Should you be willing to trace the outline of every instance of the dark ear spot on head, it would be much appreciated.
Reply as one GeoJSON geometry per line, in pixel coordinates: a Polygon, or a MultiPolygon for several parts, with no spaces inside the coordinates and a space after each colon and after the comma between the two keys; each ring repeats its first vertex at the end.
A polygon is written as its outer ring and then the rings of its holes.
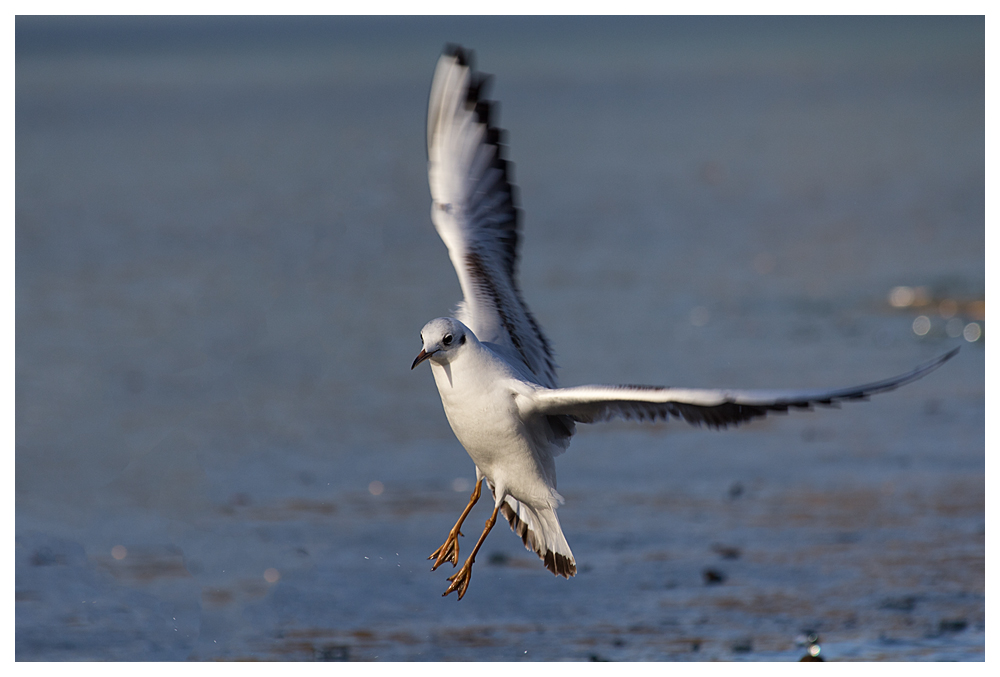
{"type": "Polygon", "coordinates": [[[464,344],[466,341],[466,335],[463,333],[461,336],[460,341],[460,345],[464,345],[464,344]]]}

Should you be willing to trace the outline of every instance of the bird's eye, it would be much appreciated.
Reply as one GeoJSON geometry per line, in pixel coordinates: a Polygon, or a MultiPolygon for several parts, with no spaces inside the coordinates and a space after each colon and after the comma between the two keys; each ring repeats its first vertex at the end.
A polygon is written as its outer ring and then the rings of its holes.
{"type": "Polygon", "coordinates": [[[453,336],[450,334],[448,334],[443,337],[442,342],[445,346],[450,346],[453,340],[453,336]]]}

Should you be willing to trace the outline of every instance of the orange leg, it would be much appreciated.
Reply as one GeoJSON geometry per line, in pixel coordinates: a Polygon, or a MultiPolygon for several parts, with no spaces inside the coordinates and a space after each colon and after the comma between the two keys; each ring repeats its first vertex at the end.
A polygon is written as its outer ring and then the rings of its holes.
{"type": "Polygon", "coordinates": [[[450,532],[444,544],[437,549],[428,559],[436,559],[431,571],[433,571],[446,561],[451,561],[454,568],[457,564],[459,554],[458,537],[462,535],[460,530],[463,523],[473,507],[478,501],[481,495],[481,481],[477,478],[476,486],[471,495],[468,504],[458,520],[450,532]]]}
{"type": "Polygon", "coordinates": [[[462,599],[469,585],[471,578],[472,565],[479,550],[489,533],[495,524],[501,506],[497,504],[490,518],[486,522],[484,530],[471,554],[460,570],[448,578],[452,583],[442,596],[445,596],[454,591],[458,590],[458,600],[462,599]]]}

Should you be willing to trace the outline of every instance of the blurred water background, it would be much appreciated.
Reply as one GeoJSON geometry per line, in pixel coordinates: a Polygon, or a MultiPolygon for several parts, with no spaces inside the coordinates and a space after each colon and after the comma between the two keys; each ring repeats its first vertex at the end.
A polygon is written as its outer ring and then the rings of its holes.
{"type": "MultiPolygon", "coordinates": [[[[980,18],[17,18],[16,25],[16,659],[20,660],[798,660],[806,651],[799,635],[814,631],[827,660],[984,660],[984,19],[980,18]],[[841,409],[793,414],[718,433],[669,424],[583,426],[558,465],[562,524],[581,568],[575,580],[556,579],[503,527],[485,542],[466,599],[440,598],[449,574],[427,562],[465,504],[475,468],[448,428],[429,370],[409,371],[424,321],[448,313],[461,296],[454,272],[430,221],[424,142],[426,97],[436,59],[446,41],[470,46],[493,83],[525,218],[520,276],[524,295],[556,348],[563,384],[610,383],[750,387],[839,386],[889,377],[960,344],[957,358],[913,386],[841,409]]],[[[480,505],[467,522],[463,558],[489,509],[480,505]]]]}

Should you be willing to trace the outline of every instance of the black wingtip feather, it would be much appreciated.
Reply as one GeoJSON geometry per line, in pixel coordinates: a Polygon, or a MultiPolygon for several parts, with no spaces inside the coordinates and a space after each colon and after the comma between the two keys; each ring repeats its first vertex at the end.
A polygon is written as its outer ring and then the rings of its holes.
{"type": "Polygon", "coordinates": [[[493,118],[493,108],[496,107],[496,103],[484,99],[488,89],[490,80],[490,76],[482,75],[477,76],[473,75],[475,79],[471,82],[467,91],[466,102],[467,106],[474,109],[479,123],[489,126],[493,118]]]}
{"type": "Polygon", "coordinates": [[[454,57],[460,65],[472,67],[474,54],[473,50],[468,50],[457,44],[453,43],[447,43],[443,51],[443,54],[454,57]]]}

